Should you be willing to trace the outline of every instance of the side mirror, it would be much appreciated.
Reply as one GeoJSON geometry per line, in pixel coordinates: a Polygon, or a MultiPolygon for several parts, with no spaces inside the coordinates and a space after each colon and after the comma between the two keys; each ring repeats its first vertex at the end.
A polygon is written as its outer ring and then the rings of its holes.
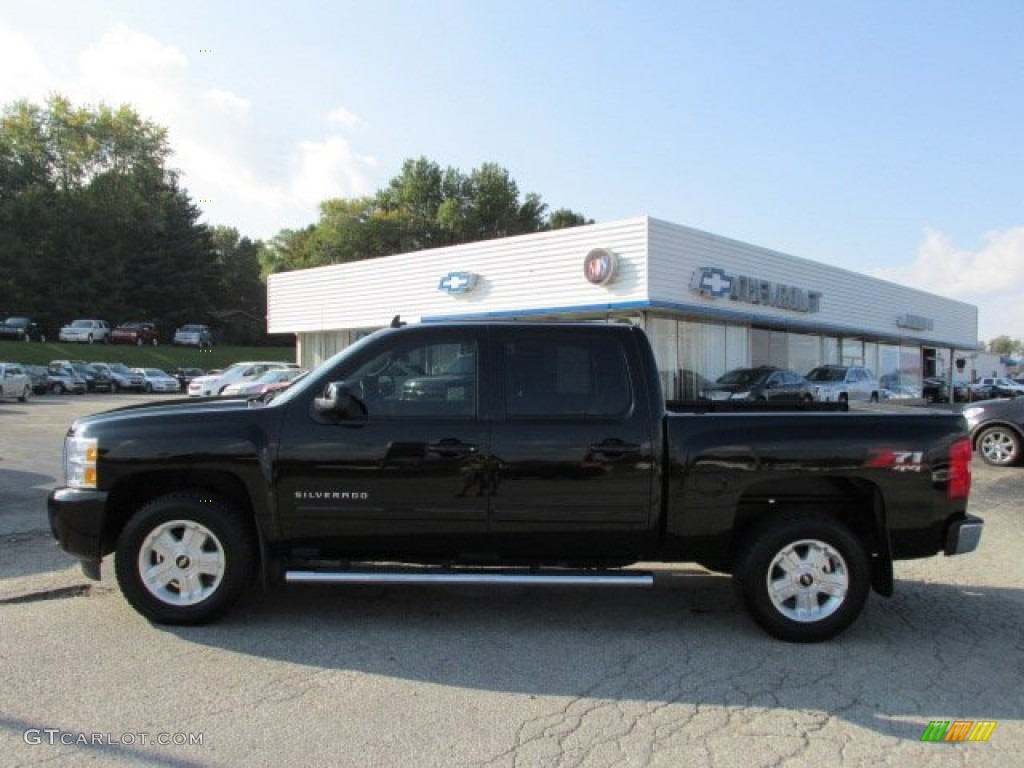
{"type": "Polygon", "coordinates": [[[366,412],[359,400],[354,396],[346,383],[342,381],[328,383],[322,396],[314,398],[314,408],[319,414],[332,416],[336,418],[355,418],[365,416],[366,412]]]}

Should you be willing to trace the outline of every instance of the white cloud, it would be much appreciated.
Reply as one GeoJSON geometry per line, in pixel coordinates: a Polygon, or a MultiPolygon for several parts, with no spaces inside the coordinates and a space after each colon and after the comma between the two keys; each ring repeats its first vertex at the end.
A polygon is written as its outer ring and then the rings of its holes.
{"type": "Polygon", "coordinates": [[[979,334],[985,341],[1001,334],[1024,339],[1024,227],[1013,227],[983,235],[981,247],[971,250],[956,247],[948,236],[936,230],[928,229],[913,261],[907,265],[871,271],[874,276],[977,305],[979,309],[979,334]]]}
{"type": "MultiPolygon", "coordinates": [[[[0,100],[5,103],[24,97],[41,103],[52,92],[64,93],[76,106],[103,103],[113,106],[128,103],[143,117],[166,127],[173,156],[168,163],[182,172],[182,184],[204,212],[206,222],[235,226],[242,234],[255,238],[269,238],[282,228],[302,227],[316,220],[318,203],[325,198],[365,194],[371,191],[375,160],[358,154],[342,136],[311,137],[300,126],[260,123],[258,103],[248,96],[204,81],[190,71],[189,58],[183,51],[139,30],[119,24],[82,48],[65,47],[67,60],[45,65],[32,41],[16,30],[0,25],[0,100]]],[[[326,112],[329,122],[351,128],[364,124],[355,114],[340,106],[326,112]]]]}
{"type": "Polygon", "coordinates": [[[27,38],[20,32],[8,26],[0,19],[0,103],[5,105],[14,101],[24,99],[35,101],[45,98],[51,77],[47,67],[27,38]]]}
{"type": "Polygon", "coordinates": [[[327,115],[328,122],[336,123],[350,129],[353,129],[365,126],[365,122],[357,115],[342,106],[340,106],[331,110],[327,115]]]}
{"type": "Polygon", "coordinates": [[[372,158],[356,156],[345,138],[333,136],[319,142],[306,141],[300,142],[295,160],[295,172],[292,180],[291,193],[296,200],[315,206],[326,198],[344,196],[346,192],[357,195],[366,194],[371,191],[370,181],[366,172],[376,165],[372,158]]]}
{"type": "Polygon", "coordinates": [[[215,110],[237,118],[244,118],[248,116],[252,105],[250,101],[229,91],[212,87],[202,94],[203,101],[215,110]]]}

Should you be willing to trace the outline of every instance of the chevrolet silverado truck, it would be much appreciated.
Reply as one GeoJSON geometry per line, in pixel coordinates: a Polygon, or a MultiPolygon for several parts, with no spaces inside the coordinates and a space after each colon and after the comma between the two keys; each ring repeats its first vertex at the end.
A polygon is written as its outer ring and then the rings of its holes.
{"type": "Polygon", "coordinates": [[[344,350],[284,392],[272,397],[195,399],[127,407],[76,420],[65,437],[65,483],[47,499],[51,528],[61,547],[81,560],[85,574],[98,579],[103,556],[115,552],[114,569],[123,595],[136,610],[156,623],[198,624],[223,615],[257,575],[265,586],[279,583],[434,583],[651,585],[654,575],[642,563],[693,563],[732,576],[748,612],[770,634],[789,641],[820,641],[838,634],[858,616],[871,589],[888,597],[894,590],[893,560],[966,553],[977,547],[984,521],[968,514],[971,448],[962,417],[948,413],[829,412],[819,403],[756,411],[704,403],[687,411],[666,405],[651,348],[643,331],[627,324],[416,324],[377,331],[344,350]]]}

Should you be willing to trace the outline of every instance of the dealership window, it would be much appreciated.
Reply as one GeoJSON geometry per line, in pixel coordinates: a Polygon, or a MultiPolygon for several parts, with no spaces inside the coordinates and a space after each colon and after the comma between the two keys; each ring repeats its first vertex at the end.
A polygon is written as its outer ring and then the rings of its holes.
{"type": "Polygon", "coordinates": [[[841,343],[842,355],[842,363],[845,365],[856,365],[860,366],[864,365],[864,345],[861,339],[844,338],[841,343]]]}
{"type": "Polygon", "coordinates": [[[826,336],[822,338],[821,357],[821,364],[840,364],[839,347],[839,339],[835,337],[826,336]]]}
{"type": "Polygon", "coordinates": [[[900,366],[900,349],[898,345],[883,344],[879,344],[878,368],[875,372],[879,379],[893,380],[898,378],[900,366]]]}
{"type": "Polygon", "coordinates": [[[648,319],[646,327],[647,334],[651,342],[657,365],[663,391],[668,399],[678,399],[680,386],[679,345],[678,323],[675,319],[662,317],[653,317],[648,319]]]}
{"type": "Polygon", "coordinates": [[[771,365],[781,367],[787,367],[788,349],[788,333],[756,328],[750,331],[750,363],[754,366],[771,365]]]}
{"type": "Polygon", "coordinates": [[[788,354],[786,366],[801,375],[805,375],[820,364],[820,352],[821,346],[820,337],[815,335],[791,333],[788,336],[788,354]]]}

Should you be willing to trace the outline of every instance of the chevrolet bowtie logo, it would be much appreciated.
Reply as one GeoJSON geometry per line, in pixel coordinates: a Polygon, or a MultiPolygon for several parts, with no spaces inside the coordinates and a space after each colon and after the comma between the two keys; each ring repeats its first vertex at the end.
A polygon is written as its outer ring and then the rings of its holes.
{"type": "Polygon", "coordinates": [[[438,289],[451,294],[465,293],[473,290],[477,282],[478,275],[468,272],[451,272],[441,278],[438,285],[438,289]]]}
{"type": "Polygon", "coordinates": [[[723,269],[705,267],[698,270],[694,275],[692,283],[694,289],[705,295],[717,298],[721,298],[729,295],[733,286],[734,277],[725,273],[723,269]]]}

